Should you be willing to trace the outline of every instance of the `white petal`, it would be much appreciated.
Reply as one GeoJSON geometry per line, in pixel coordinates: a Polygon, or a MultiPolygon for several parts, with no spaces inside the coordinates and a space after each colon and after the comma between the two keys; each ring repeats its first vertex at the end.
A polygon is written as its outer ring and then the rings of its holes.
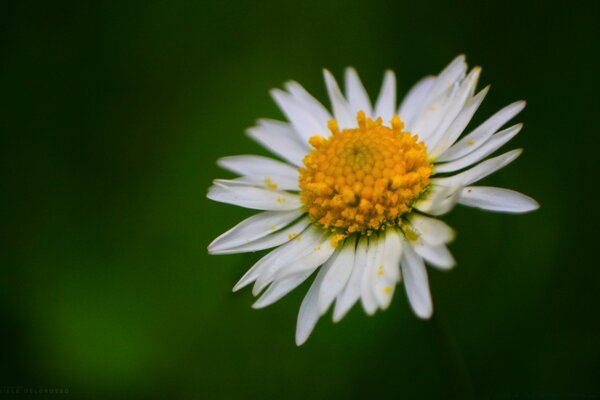
{"type": "Polygon", "coordinates": [[[434,182],[430,192],[422,199],[415,203],[414,208],[425,213],[437,216],[442,215],[450,211],[456,204],[461,187],[459,184],[450,185],[454,182],[449,182],[449,184],[439,183],[434,182]]]}
{"type": "Polygon", "coordinates": [[[291,241],[285,245],[278,248],[268,253],[256,262],[242,277],[234,286],[232,291],[236,292],[249,284],[253,282],[271,265],[278,259],[278,256],[288,251],[291,246],[295,246],[299,245],[295,242],[291,241]]]}
{"type": "Polygon", "coordinates": [[[439,124],[444,111],[449,105],[449,99],[455,92],[458,86],[458,81],[463,78],[467,67],[465,62],[465,58],[461,55],[456,58],[435,78],[427,92],[421,101],[421,104],[407,123],[407,128],[413,133],[419,135],[419,138],[424,139],[432,133],[432,129],[439,124]]]}
{"type": "Polygon", "coordinates": [[[317,135],[326,136],[330,135],[326,125],[324,125],[319,121],[291,95],[278,89],[274,89],[270,91],[273,98],[287,117],[296,131],[301,137],[303,143],[307,143],[311,137],[317,135]]]}
{"type": "Polygon", "coordinates": [[[253,252],[279,246],[289,241],[293,238],[301,234],[310,223],[310,219],[306,217],[285,228],[261,238],[251,241],[251,242],[233,247],[227,247],[223,249],[213,250],[210,253],[219,255],[224,254],[233,254],[249,252],[253,252]]]}
{"type": "Polygon", "coordinates": [[[328,260],[329,267],[320,287],[319,300],[319,313],[324,314],[347,283],[353,269],[355,256],[356,238],[350,238],[342,245],[343,247],[328,260]]]}
{"type": "Polygon", "coordinates": [[[439,96],[463,77],[467,68],[464,55],[459,55],[438,75],[434,84],[428,94],[425,103],[428,103],[439,96]]]}
{"type": "Polygon", "coordinates": [[[335,250],[331,243],[331,237],[325,234],[321,241],[317,245],[312,247],[308,252],[302,255],[302,257],[279,271],[279,272],[275,274],[274,281],[282,280],[294,275],[314,270],[325,263],[332,255],[335,250]]]}
{"type": "Polygon", "coordinates": [[[361,282],[366,263],[368,245],[368,241],[366,237],[361,237],[357,244],[356,253],[353,266],[352,267],[352,272],[348,281],[343,290],[338,295],[334,310],[333,317],[334,322],[337,322],[343,318],[360,297],[361,286],[361,282]]]}
{"type": "Polygon", "coordinates": [[[295,339],[298,346],[302,345],[306,341],[313,330],[320,316],[319,306],[321,289],[323,281],[331,266],[329,263],[323,266],[319,271],[304,299],[301,305],[297,320],[296,335],[295,339]]]}
{"type": "Polygon", "coordinates": [[[278,253],[277,259],[262,270],[255,283],[252,294],[256,295],[260,292],[273,281],[278,273],[292,265],[303,257],[311,252],[323,239],[323,235],[318,228],[311,226],[308,229],[284,246],[285,250],[278,253]]]}
{"type": "Polygon", "coordinates": [[[451,161],[461,157],[473,151],[480,146],[499,129],[507,122],[519,113],[527,104],[523,101],[513,103],[497,112],[474,130],[452,146],[437,158],[437,162],[451,161]]]}
{"type": "Polygon", "coordinates": [[[286,89],[293,95],[304,108],[310,112],[313,116],[322,126],[326,127],[328,122],[332,117],[328,110],[298,83],[294,81],[290,81],[285,84],[286,89]]]}
{"type": "Polygon", "coordinates": [[[373,287],[375,280],[377,277],[378,268],[383,268],[383,254],[385,241],[380,239],[377,235],[371,235],[369,241],[369,245],[364,272],[361,281],[361,301],[363,308],[368,315],[373,315],[376,310],[377,310],[378,304],[373,291],[373,287]]]}
{"type": "Polygon", "coordinates": [[[480,68],[476,67],[468,74],[466,78],[461,81],[456,91],[449,100],[449,105],[442,110],[440,110],[443,114],[438,125],[435,127],[435,131],[427,138],[423,137],[428,148],[435,148],[438,143],[443,140],[448,133],[448,129],[463,108],[467,100],[472,94],[479,78],[481,70],[480,68]]]}
{"type": "Polygon", "coordinates": [[[271,175],[267,176],[244,176],[231,179],[214,179],[213,184],[221,186],[237,186],[258,187],[266,189],[277,189],[285,191],[299,191],[299,177],[294,178],[271,175]]]}
{"type": "Polygon", "coordinates": [[[535,210],[539,208],[539,204],[533,199],[521,193],[507,189],[492,187],[483,187],[471,186],[463,189],[459,198],[459,203],[465,205],[492,211],[511,213],[523,213],[535,210]]]}
{"type": "Polygon", "coordinates": [[[260,213],[249,217],[215,239],[208,247],[209,254],[222,250],[231,248],[248,243],[268,235],[286,226],[290,223],[298,218],[303,212],[299,210],[293,211],[269,211],[260,213]]]}
{"type": "Polygon", "coordinates": [[[432,245],[424,243],[413,244],[414,250],[427,262],[431,265],[440,269],[446,270],[451,268],[455,265],[455,261],[452,255],[444,244],[432,245]]]}
{"type": "Polygon", "coordinates": [[[382,268],[377,273],[373,286],[373,292],[380,308],[385,309],[390,305],[393,295],[395,287],[401,276],[400,271],[400,262],[403,246],[403,241],[398,231],[390,228],[383,233],[384,237],[384,247],[382,263],[382,268]]]}
{"type": "Polygon", "coordinates": [[[366,90],[361,82],[359,77],[354,68],[348,67],[345,71],[345,85],[347,98],[353,115],[356,115],[360,111],[364,111],[368,117],[373,117],[372,106],[366,90]]]}
{"type": "Polygon", "coordinates": [[[416,254],[410,245],[406,245],[403,252],[401,266],[404,279],[404,284],[410,304],[415,314],[420,318],[427,319],[431,316],[433,309],[427,274],[422,258],[416,254]]]}
{"type": "Polygon", "coordinates": [[[379,96],[375,106],[374,117],[376,118],[381,117],[383,121],[384,125],[388,125],[392,118],[393,118],[396,106],[396,81],[394,72],[389,70],[385,72],[385,74],[379,96]]]}
{"type": "Polygon", "coordinates": [[[425,242],[432,245],[437,245],[451,242],[455,237],[455,233],[453,229],[444,222],[438,219],[432,218],[417,214],[411,214],[410,221],[411,229],[425,242]]]}
{"type": "Polygon", "coordinates": [[[465,168],[478,162],[502,146],[515,136],[522,129],[522,124],[518,124],[516,125],[501,131],[495,134],[491,137],[480,147],[474,151],[460,158],[453,161],[435,166],[435,173],[443,173],[456,171],[465,168]]]}
{"type": "Polygon", "coordinates": [[[268,175],[288,177],[294,179],[298,178],[298,169],[287,164],[267,157],[252,155],[240,155],[238,156],[231,156],[220,158],[216,164],[225,169],[243,176],[251,175],[262,176],[268,175]]]}
{"type": "Polygon", "coordinates": [[[251,138],[275,154],[297,166],[301,166],[303,158],[311,151],[310,147],[303,140],[298,134],[288,123],[272,120],[263,119],[258,121],[258,126],[249,128],[246,132],[251,138]]]}
{"type": "Polygon", "coordinates": [[[436,159],[439,155],[444,153],[456,140],[462,133],[483,101],[489,90],[489,86],[488,86],[482,90],[474,97],[470,98],[465,102],[464,106],[452,123],[445,134],[434,147],[429,148],[429,157],[432,159],[436,159]]]}
{"type": "Polygon", "coordinates": [[[459,85],[455,84],[447,88],[447,90],[437,97],[428,102],[415,120],[411,127],[411,131],[427,144],[430,138],[433,134],[435,130],[441,123],[448,110],[453,104],[453,100],[459,91],[459,85]]]}
{"type": "Polygon", "coordinates": [[[276,302],[294,289],[307,279],[313,271],[302,274],[298,274],[283,280],[274,282],[261,296],[252,306],[253,308],[258,309],[266,307],[276,302]]]}
{"type": "Polygon", "coordinates": [[[404,245],[404,241],[401,233],[397,230],[391,228],[385,231],[385,237],[384,266],[384,272],[385,276],[389,276],[393,281],[397,282],[401,280],[400,265],[401,256],[404,245]]]}
{"type": "Polygon", "coordinates": [[[342,94],[336,81],[332,74],[327,70],[323,71],[326,86],[331,103],[334,115],[340,129],[353,128],[357,126],[356,120],[347,101],[342,94]]]}
{"type": "Polygon", "coordinates": [[[442,178],[437,178],[432,180],[433,183],[448,186],[459,185],[466,186],[478,181],[509,164],[517,158],[522,153],[522,149],[516,149],[496,157],[489,159],[478,164],[470,169],[453,176],[442,178]]]}
{"type": "Polygon", "coordinates": [[[246,186],[247,185],[225,185],[221,183],[217,183],[209,188],[207,197],[212,200],[224,203],[231,204],[246,208],[262,210],[294,210],[302,207],[299,196],[286,192],[246,186]]]}
{"type": "Polygon", "coordinates": [[[433,76],[427,76],[416,83],[409,91],[403,100],[399,108],[398,113],[399,116],[405,124],[407,130],[411,132],[413,123],[418,113],[421,109],[424,101],[436,78],[433,76]]]}

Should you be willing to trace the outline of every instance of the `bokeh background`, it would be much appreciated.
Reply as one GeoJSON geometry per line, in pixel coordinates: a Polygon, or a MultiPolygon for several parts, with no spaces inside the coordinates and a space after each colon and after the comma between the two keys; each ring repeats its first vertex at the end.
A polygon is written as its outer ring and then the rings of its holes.
{"type": "Polygon", "coordinates": [[[453,2],[325,0],[243,2],[230,0],[190,1],[10,2],[1,6],[0,101],[1,268],[0,283],[0,398],[179,398],[183,399],[290,398],[337,399],[382,397],[414,399],[469,398],[600,398],[600,349],[597,187],[598,111],[598,9],[576,2],[498,1],[457,1],[453,2]],[[388,311],[368,318],[358,306],[338,325],[323,317],[307,344],[297,349],[293,340],[297,312],[307,284],[266,310],[253,310],[249,289],[233,295],[230,288],[259,255],[207,256],[207,243],[251,212],[207,201],[205,195],[212,178],[231,176],[214,165],[219,156],[248,153],[267,154],[243,134],[260,117],[283,118],[267,91],[295,78],[326,103],[320,69],[328,67],[340,78],[346,65],[355,65],[372,97],[377,94],[385,68],[396,70],[400,96],[421,76],[438,72],[458,53],[466,53],[470,64],[483,66],[481,86],[492,83],[492,89],[474,121],[479,122],[513,100],[528,99],[528,107],[515,121],[525,122],[525,129],[505,149],[525,147],[520,159],[485,182],[518,190],[537,198],[543,208],[525,216],[490,214],[460,207],[447,217],[459,234],[451,249],[459,263],[453,272],[429,271],[436,312],[432,322],[415,319],[400,289],[388,311]],[[43,393],[51,389],[69,392],[56,395],[43,393]]]}

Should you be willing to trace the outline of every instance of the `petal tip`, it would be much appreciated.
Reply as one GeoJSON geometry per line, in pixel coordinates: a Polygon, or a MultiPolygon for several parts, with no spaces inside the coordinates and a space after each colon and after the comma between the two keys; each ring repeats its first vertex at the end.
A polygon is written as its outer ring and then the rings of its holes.
{"type": "Polygon", "coordinates": [[[428,320],[432,317],[433,313],[433,307],[432,305],[427,308],[418,310],[418,311],[413,309],[414,312],[417,317],[424,320],[428,320]]]}
{"type": "Polygon", "coordinates": [[[258,298],[258,300],[250,306],[254,309],[260,309],[265,307],[265,305],[258,298]]]}
{"type": "Polygon", "coordinates": [[[297,347],[299,347],[303,345],[307,341],[308,337],[300,337],[297,335],[296,334],[295,343],[297,347]]]}

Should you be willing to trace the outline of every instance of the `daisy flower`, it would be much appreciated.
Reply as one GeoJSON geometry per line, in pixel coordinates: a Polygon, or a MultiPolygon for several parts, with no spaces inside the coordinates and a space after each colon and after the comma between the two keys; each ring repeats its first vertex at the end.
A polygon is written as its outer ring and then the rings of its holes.
{"type": "Polygon", "coordinates": [[[275,89],[270,93],[289,121],[262,119],[246,133],[282,160],[255,155],[240,155],[218,159],[218,165],[240,176],[234,179],[216,179],[208,192],[208,199],[262,211],[246,219],[214,240],[207,249],[212,254],[228,254],[273,249],[254,264],[234,287],[234,292],[254,282],[252,293],[259,297],[252,307],[263,308],[279,300],[317,271],[316,276],[301,305],[297,321],[296,344],[305,342],[319,319],[334,303],[333,320],[337,322],[359,301],[368,315],[389,307],[396,285],[402,281],[410,304],[416,316],[426,319],[432,315],[433,309],[425,264],[443,270],[453,268],[455,261],[445,245],[454,239],[455,231],[437,217],[449,212],[457,204],[498,212],[523,213],[539,208],[535,200],[509,189],[472,185],[516,159],[522,150],[513,150],[492,158],[486,158],[516,135],[522,128],[521,124],[500,129],[524,108],[525,102],[519,101],[506,106],[467,134],[462,134],[490,88],[475,92],[481,69],[477,67],[468,72],[464,56],[458,56],[437,76],[427,76],[415,84],[397,107],[394,72],[386,71],[378,99],[373,106],[355,70],[348,67],[345,72],[345,96],[330,71],[324,70],[324,78],[331,105],[331,112],[295,81],[286,82],[285,90],[275,89]]]}

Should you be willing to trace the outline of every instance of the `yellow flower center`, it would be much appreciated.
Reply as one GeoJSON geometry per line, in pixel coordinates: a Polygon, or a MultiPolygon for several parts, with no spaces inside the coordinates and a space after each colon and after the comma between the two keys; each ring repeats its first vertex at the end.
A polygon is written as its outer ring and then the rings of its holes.
{"type": "Polygon", "coordinates": [[[415,135],[402,131],[403,124],[398,116],[393,117],[390,127],[383,126],[381,117],[374,121],[365,117],[364,111],[357,114],[358,128],[339,130],[336,120],[329,121],[329,125],[332,135],[327,139],[317,135],[310,138],[310,144],[315,148],[303,160],[305,167],[300,168],[300,179],[301,199],[311,218],[325,229],[338,233],[334,238],[335,243],[351,233],[369,233],[375,230],[385,229],[386,226],[399,224],[400,217],[411,209],[411,205],[427,188],[432,167],[428,161],[425,144],[415,135]]]}

